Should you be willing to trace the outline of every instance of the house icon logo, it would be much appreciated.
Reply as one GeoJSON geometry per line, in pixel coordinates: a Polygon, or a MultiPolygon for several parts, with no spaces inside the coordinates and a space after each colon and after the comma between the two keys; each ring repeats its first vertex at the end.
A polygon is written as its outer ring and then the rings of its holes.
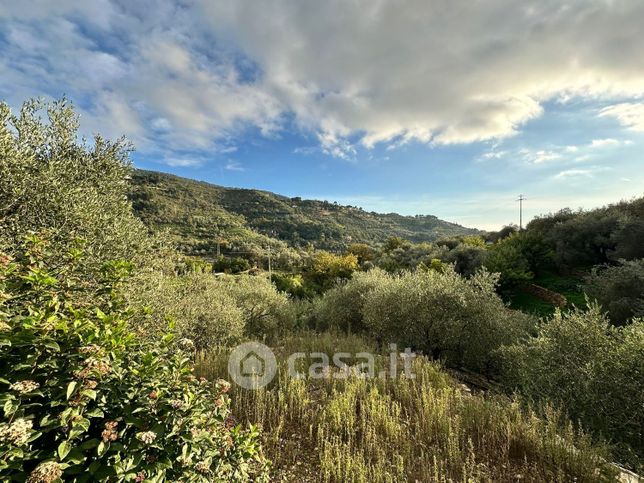
{"type": "Polygon", "coordinates": [[[256,342],[247,342],[236,347],[231,354],[228,361],[228,371],[231,378],[238,385],[246,389],[258,389],[266,386],[275,376],[277,369],[276,359],[270,348],[263,344],[256,342]]]}

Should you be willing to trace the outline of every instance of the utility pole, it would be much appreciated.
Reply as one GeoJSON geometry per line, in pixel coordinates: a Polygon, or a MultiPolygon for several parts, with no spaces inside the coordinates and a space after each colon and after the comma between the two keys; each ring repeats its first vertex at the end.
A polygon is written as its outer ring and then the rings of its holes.
{"type": "Polygon", "coordinates": [[[520,220],[519,231],[522,231],[522,202],[526,199],[523,194],[520,194],[518,199],[515,201],[519,201],[520,205],[520,220]]]}

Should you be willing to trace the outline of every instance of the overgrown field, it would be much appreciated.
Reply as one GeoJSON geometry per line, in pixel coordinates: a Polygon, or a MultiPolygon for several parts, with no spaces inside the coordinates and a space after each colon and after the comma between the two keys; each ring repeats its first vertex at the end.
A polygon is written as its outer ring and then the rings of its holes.
{"type": "MultiPolygon", "coordinates": [[[[358,376],[338,377],[339,372],[331,370],[325,378],[293,378],[288,375],[285,357],[291,350],[331,353],[342,351],[354,354],[366,350],[373,350],[372,344],[355,336],[349,340],[328,334],[307,336],[288,338],[277,347],[279,366],[278,376],[268,387],[254,390],[233,387],[230,394],[235,416],[241,421],[259,424],[263,431],[265,448],[274,465],[272,475],[278,481],[368,482],[435,481],[613,481],[617,476],[616,468],[608,463],[609,453],[595,444],[556,410],[548,407],[539,415],[507,397],[477,394],[448,376],[438,365],[423,358],[416,359],[413,364],[414,379],[404,377],[371,379],[358,376]]],[[[198,354],[197,372],[210,378],[227,376],[227,351],[198,354]]],[[[378,370],[389,362],[384,355],[377,359],[378,370]]]]}

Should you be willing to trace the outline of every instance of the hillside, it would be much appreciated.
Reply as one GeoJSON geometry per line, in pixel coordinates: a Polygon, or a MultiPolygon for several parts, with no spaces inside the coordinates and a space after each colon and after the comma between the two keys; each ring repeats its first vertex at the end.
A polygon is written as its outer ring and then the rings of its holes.
{"type": "Polygon", "coordinates": [[[378,244],[393,236],[398,236],[415,242],[432,241],[442,237],[476,233],[478,231],[444,221],[430,215],[408,216],[367,212],[359,208],[322,201],[291,198],[260,190],[228,188],[157,172],[138,170],[133,174],[130,197],[137,215],[153,230],[166,229],[177,239],[183,252],[191,254],[215,254],[218,241],[224,246],[249,249],[253,246],[285,245],[300,247],[312,246],[330,250],[340,250],[355,242],[378,244]]]}

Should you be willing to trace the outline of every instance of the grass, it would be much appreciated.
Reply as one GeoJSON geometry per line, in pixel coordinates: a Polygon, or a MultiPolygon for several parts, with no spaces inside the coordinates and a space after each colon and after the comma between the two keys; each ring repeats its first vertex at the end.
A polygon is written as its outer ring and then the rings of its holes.
{"type": "MultiPolygon", "coordinates": [[[[531,282],[550,290],[561,294],[567,299],[569,306],[586,307],[586,302],[585,297],[582,287],[583,281],[578,278],[560,275],[554,272],[543,272],[531,282]]],[[[537,297],[531,294],[524,292],[519,288],[514,288],[506,292],[505,297],[509,302],[511,308],[534,314],[540,317],[546,317],[551,315],[555,312],[556,306],[537,297]]]]}
{"type": "MultiPolygon", "coordinates": [[[[343,338],[327,334],[319,336],[310,335],[283,340],[277,351],[279,368],[276,380],[264,389],[250,391],[235,387],[231,390],[232,407],[239,422],[259,424],[264,429],[265,450],[274,463],[273,474],[275,481],[372,482],[437,481],[615,481],[615,469],[606,463],[608,452],[592,445],[589,438],[575,429],[554,409],[546,409],[544,418],[523,409],[518,402],[503,397],[472,394],[449,377],[438,365],[421,358],[414,360],[415,378],[367,379],[355,376],[344,379],[335,378],[332,373],[325,379],[295,379],[287,376],[284,356],[290,349],[352,352],[371,347],[369,341],[352,338],[346,346],[343,338]]],[[[226,377],[227,354],[224,350],[198,356],[197,373],[210,378],[226,377]]],[[[378,362],[383,368],[386,363],[384,355],[378,362]]]]}

